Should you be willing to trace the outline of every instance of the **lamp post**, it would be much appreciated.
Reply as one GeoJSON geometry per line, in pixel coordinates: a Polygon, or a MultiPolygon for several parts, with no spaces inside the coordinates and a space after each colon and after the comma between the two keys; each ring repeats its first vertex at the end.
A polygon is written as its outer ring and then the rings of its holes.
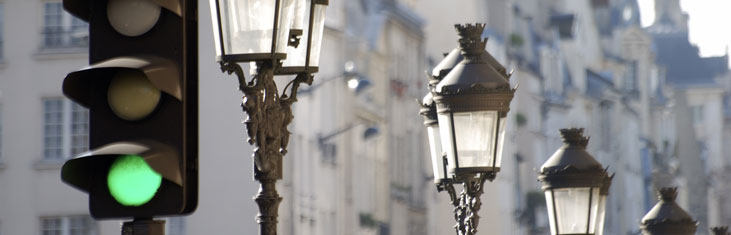
{"type": "Polygon", "coordinates": [[[583,136],[583,128],[560,129],[564,145],[557,150],[542,166],[538,178],[542,182],[548,211],[551,234],[557,235],[564,234],[601,234],[604,216],[605,206],[609,188],[608,184],[611,180],[606,171],[585,149],[590,138],[583,136]]]}
{"type": "Polygon", "coordinates": [[[210,0],[215,46],[217,55],[216,60],[220,63],[222,71],[237,76],[240,90],[244,93],[241,106],[248,116],[245,122],[249,143],[256,146],[253,153],[254,167],[254,177],[261,185],[258,193],[254,199],[260,208],[257,218],[260,234],[277,234],[276,229],[279,203],[283,200],[276,191],[276,181],[282,178],[282,159],[286,152],[290,133],[286,128],[293,118],[291,106],[297,99],[297,93],[300,83],[311,84],[317,68],[324,24],[325,10],[329,0],[210,0]],[[274,75],[297,75],[294,79],[287,84],[280,95],[274,80],[274,75]],[[249,82],[245,77],[239,62],[251,62],[255,69],[249,82]],[[306,43],[300,43],[303,35],[306,43]],[[288,46],[296,48],[288,50],[288,46]]]}
{"type": "Polygon", "coordinates": [[[643,235],[690,235],[695,234],[698,223],[684,210],[675,202],[677,195],[677,188],[662,188],[657,191],[659,201],[641,220],[640,227],[643,235]]]}
{"type": "Polygon", "coordinates": [[[438,191],[447,190],[455,207],[456,233],[462,235],[476,234],[479,220],[478,212],[481,206],[480,197],[483,192],[483,186],[486,180],[493,181],[499,171],[505,130],[505,121],[515,90],[511,88],[508,80],[510,76],[501,65],[484,50],[488,39],[481,39],[485,24],[455,25],[459,38],[459,48],[452,51],[438,67],[435,74],[430,75],[430,93],[423,99],[421,113],[425,118],[431,150],[431,156],[438,191]],[[462,183],[463,191],[457,197],[452,183],[462,183]]]}

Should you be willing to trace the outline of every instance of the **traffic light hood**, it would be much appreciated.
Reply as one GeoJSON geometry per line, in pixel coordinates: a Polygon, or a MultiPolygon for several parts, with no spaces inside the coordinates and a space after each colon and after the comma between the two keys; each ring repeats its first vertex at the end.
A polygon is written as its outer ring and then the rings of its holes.
{"type": "Polygon", "coordinates": [[[125,155],[136,155],[141,156],[150,167],[165,179],[181,186],[183,180],[181,175],[182,169],[179,160],[179,154],[171,146],[151,141],[142,141],[138,142],[118,142],[106,145],[94,150],[89,151],[75,158],[68,161],[62,166],[61,177],[63,181],[85,192],[89,192],[92,180],[91,177],[92,167],[98,166],[97,161],[114,161],[117,157],[125,155]]]}
{"type": "MultiPolygon", "coordinates": [[[[89,23],[91,12],[91,0],[64,0],[63,5],[66,10],[73,15],[89,23]]],[[[182,16],[181,4],[182,0],[149,0],[154,3],[178,15],[178,16],[182,16]]]]}
{"type": "Polygon", "coordinates": [[[182,101],[181,80],[179,65],[169,60],[157,57],[147,56],[149,57],[119,57],[104,61],[78,71],[73,72],[68,74],[63,83],[63,91],[66,96],[83,106],[89,108],[90,99],[90,94],[91,84],[90,79],[97,79],[104,78],[121,70],[126,69],[134,69],[142,71],[154,86],[160,90],[182,101]]]}

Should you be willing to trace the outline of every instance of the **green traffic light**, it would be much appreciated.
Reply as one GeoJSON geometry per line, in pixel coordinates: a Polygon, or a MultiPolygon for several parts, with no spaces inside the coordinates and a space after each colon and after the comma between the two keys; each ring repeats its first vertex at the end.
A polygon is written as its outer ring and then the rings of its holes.
{"type": "Polygon", "coordinates": [[[162,179],[161,175],[152,169],[141,156],[135,155],[124,155],[117,158],[111,165],[107,178],[107,183],[110,193],[117,202],[125,206],[140,206],[150,201],[157,192],[161,185],[162,179]]]}

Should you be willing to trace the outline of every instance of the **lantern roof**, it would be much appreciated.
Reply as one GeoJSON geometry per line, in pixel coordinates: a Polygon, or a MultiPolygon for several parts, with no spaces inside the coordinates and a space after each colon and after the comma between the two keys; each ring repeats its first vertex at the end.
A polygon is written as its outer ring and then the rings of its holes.
{"type": "Polygon", "coordinates": [[[457,56],[454,49],[435,69],[432,75],[443,75],[442,81],[437,84],[436,91],[442,93],[457,93],[472,90],[480,91],[489,90],[501,90],[510,91],[509,74],[505,73],[505,68],[496,61],[485,49],[487,39],[482,40],[481,37],[485,24],[471,24],[459,25],[454,25],[459,35],[460,53],[461,56],[457,56]],[[461,61],[448,71],[446,75],[442,74],[460,57],[462,57],[461,61]]]}
{"type": "Polygon", "coordinates": [[[697,222],[684,210],[675,202],[677,195],[677,188],[661,188],[657,193],[659,201],[641,220],[641,228],[644,230],[651,230],[648,232],[658,232],[655,234],[661,234],[662,231],[670,231],[669,228],[682,233],[677,234],[694,234],[697,227],[697,222]]]}
{"type": "Polygon", "coordinates": [[[606,171],[599,162],[594,159],[585,149],[588,144],[589,138],[583,136],[583,128],[560,129],[564,145],[557,150],[541,167],[539,179],[544,182],[544,188],[565,187],[599,187],[603,185],[605,181],[611,181],[611,177],[609,177],[606,171]]]}

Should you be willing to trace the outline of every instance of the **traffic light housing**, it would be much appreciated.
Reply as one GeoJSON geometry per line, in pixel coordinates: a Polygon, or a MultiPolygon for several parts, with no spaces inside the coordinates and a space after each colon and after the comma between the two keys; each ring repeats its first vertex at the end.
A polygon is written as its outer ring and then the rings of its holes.
{"type": "Polygon", "coordinates": [[[64,8],[72,14],[89,23],[89,67],[68,74],[63,83],[63,92],[68,98],[89,109],[89,152],[65,162],[60,176],[64,182],[89,194],[89,204],[91,215],[96,218],[122,218],[126,217],[147,218],[154,216],[188,214],[195,210],[197,203],[198,180],[197,173],[198,137],[197,0],[63,0],[64,8]]]}

